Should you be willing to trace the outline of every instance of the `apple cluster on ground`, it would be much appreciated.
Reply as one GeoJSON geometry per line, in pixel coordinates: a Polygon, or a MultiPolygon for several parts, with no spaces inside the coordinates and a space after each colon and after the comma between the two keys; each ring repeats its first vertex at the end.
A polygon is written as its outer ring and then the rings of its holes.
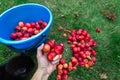
{"type": "MultiPolygon", "coordinates": [[[[58,65],[57,66],[57,79],[55,80],[68,80],[68,72],[73,71],[71,70],[76,70],[78,66],[86,68],[92,67],[96,61],[96,50],[93,49],[93,47],[97,46],[96,42],[95,41],[90,35],[87,30],[79,29],[80,30],[73,29],[70,33],[70,35],[68,37],[68,41],[67,41],[70,46],[70,47],[72,51],[72,57],[71,57],[69,62],[67,63],[65,59],[65,58],[62,57],[62,55],[64,48],[64,43],[57,44],[55,41],[56,40],[49,40],[48,43],[47,41],[43,47],[43,52],[46,53],[47,53],[47,57],[49,61],[52,61],[53,59],[56,55],[60,55],[60,61],[58,65]]],[[[100,32],[100,29],[97,31],[100,32]]]]}
{"type": "Polygon", "coordinates": [[[10,34],[10,38],[13,40],[21,40],[29,38],[37,34],[43,30],[47,25],[47,22],[43,21],[44,20],[40,20],[36,22],[27,23],[29,22],[25,23],[22,21],[18,22],[18,24],[19,25],[15,26],[15,31],[14,32],[10,34]]]}

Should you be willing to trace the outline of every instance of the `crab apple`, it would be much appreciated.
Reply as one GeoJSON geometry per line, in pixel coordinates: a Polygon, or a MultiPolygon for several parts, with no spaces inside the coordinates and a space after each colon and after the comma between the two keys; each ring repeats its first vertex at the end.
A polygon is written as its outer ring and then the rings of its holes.
{"type": "Polygon", "coordinates": [[[72,41],[72,36],[70,34],[68,37],[68,40],[72,41]]]}
{"type": "Polygon", "coordinates": [[[96,32],[100,33],[101,31],[102,30],[98,27],[97,29],[96,27],[96,32]]]}
{"type": "Polygon", "coordinates": [[[57,76],[57,80],[61,80],[61,75],[58,74],[57,76]]]}
{"type": "Polygon", "coordinates": [[[90,38],[86,37],[83,39],[87,42],[88,42],[90,38]]]}
{"type": "Polygon", "coordinates": [[[81,47],[81,43],[78,43],[77,46],[80,47],[81,47]]]}
{"type": "Polygon", "coordinates": [[[63,64],[67,61],[63,58],[61,58],[60,61],[61,64],[63,64]]]}
{"type": "Polygon", "coordinates": [[[78,35],[81,35],[82,31],[82,29],[79,29],[77,32],[78,35]]]}
{"type": "Polygon", "coordinates": [[[78,48],[76,47],[75,47],[72,49],[73,53],[77,53],[78,52],[78,48]]]}
{"type": "Polygon", "coordinates": [[[91,51],[93,49],[90,47],[88,47],[87,50],[91,51]]]}
{"type": "Polygon", "coordinates": [[[93,42],[90,41],[88,42],[89,46],[93,46],[93,42]]]}
{"type": "Polygon", "coordinates": [[[86,31],[88,30],[83,30],[82,35],[86,36],[88,32],[86,31]]]}
{"type": "Polygon", "coordinates": [[[74,65],[73,70],[76,70],[78,68],[75,66],[74,65]]]}
{"type": "Polygon", "coordinates": [[[20,21],[18,24],[18,26],[23,27],[25,25],[23,21],[20,21]]]}
{"type": "Polygon", "coordinates": [[[74,70],[73,69],[73,67],[69,65],[68,67],[68,71],[74,70]]]}
{"type": "Polygon", "coordinates": [[[50,51],[49,53],[48,51],[47,57],[49,61],[53,61],[54,57],[57,55],[54,51],[50,51]]]}
{"type": "Polygon", "coordinates": [[[28,38],[30,37],[30,34],[29,33],[25,33],[23,37],[28,38]]]}
{"type": "Polygon", "coordinates": [[[63,66],[64,68],[68,68],[68,64],[66,63],[64,63],[63,66]]]}
{"type": "Polygon", "coordinates": [[[86,65],[88,63],[88,59],[83,59],[83,61],[86,65]]]}
{"type": "Polygon", "coordinates": [[[58,54],[62,54],[63,52],[63,48],[64,50],[63,46],[59,45],[55,45],[54,47],[54,51],[58,54]]]}
{"type": "Polygon", "coordinates": [[[97,45],[94,41],[93,46],[97,46],[97,45]]]}
{"type": "Polygon", "coordinates": [[[91,52],[90,51],[86,51],[85,54],[86,56],[90,56],[91,54],[91,52]]]}
{"type": "Polygon", "coordinates": [[[34,34],[38,34],[40,31],[41,30],[36,30],[35,29],[34,34]]]}
{"type": "Polygon", "coordinates": [[[84,40],[85,39],[84,35],[79,36],[81,37],[81,40],[84,40]]]}
{"type": "Polygon", "coordinates": [[[72,55],[76,58],[79,58],[79,53],[75,53],[72,55]]]}
{"type": "Polygon", "coordinates": [[[87,68],[91,67],[87,64],[84,64],[85,69],[86,68],[87,68]]]}
{"type": "Polygon", "coordinates": [[[94,63],[96,60],[96,59],[97,58],[93,57],[91,58],[94,63]]]}
{"type": "Polygon", "coordinates": [[[36,24],[33,22],[30,23],[32,28],[34,28],[36,24]]]}
{"type": "Polygon", "coordinates": [[[31,28],[31,24],[29,23],[25,23],[25,27],[30,28],[31,28]]]}
{"type": "Polygon", "coordinates": [[[36,29],[40,30],[40,28],[41,28],[39,24],[36,24],[35,27],[36,29]]]}
{"type": "Polygon", "coordinates": [[[85,45],[87,48],[90,47],[90,46],[87,42],[85,45]]]}
{"type": "Polygon", "coordinates": [[[84,66],[84,62],[82,61],[80,61],[79,64],[79,66],[84,66]]]}
{"type": "Polygon", "coordinates": [[[47,45],[48,43],[52,49],[54,47],[56,43],[55,44],[55,40],[51,40],[47,41],[47,45]]]}
{"type": "Polygon", "coordinates": [[[28,30],[27,27],[22,27],[22,29],[20,30],[27,31],[28,30]]]}
{"type": "Polygon", "coordinates": [[[40,20],[36,22],[40,25],[42,25],[43,21],[41,20],[40,20]]]}
{"type": "Polygon", "coordinates": [[[74,29],[70,32],[76,34],[78,32],[76,31],[78,30],[74,29]]]}
{"type": "Polygon", "coordinates": [[[94,39],[90,39],[90,42],[94,43],[95,42],[94,39]]]}
{"type": "Polygon", "coordinates": [[[16,32],[17,36],[20,38],[24,37],[23,36],[23,33],[21,32],[16,32]]]}
{"type": "Polygon", "coordinates": [[[63,74],[63,70],[62,69],[58,69],[57,72],[59,75],[63,74]]]}
{"type": "Polygon", "coordinates": [[[45,27],[47,26],[47,22],[43,22],[42,24],[44,28],[45,27]]]}
{"type": "Polygon", "coordinates": [[[88,32],[86,35],[87,38],[90,38],[90,34],[88,32]]]}
{"type": "Polygon", "coordinates": [[[78,62],[83,61],[83,58],[81,57],[76,58],[78,59],[78,62]]]}
{"type": "Polygon", "coordinates": [[[82,51],[80,51],[79,54],[80,57],[85,58],[86,58],[86,56],[84,52],[82,51]]]}
{"type": "Polygon", "coordinates": [[[63,65],[62,64],[58,64],[57,68],[58,70],[62,70],[63,69],[63,65]]]}
{"type": "Polygon", "coordinates": [[[72,62],[69,62],[68,65],[72,67],[72,62]]]}
{"type": "Polygon", "coordinates": [[[67,34],[65,33],[62,34],[63,37],[67,37],[67,34]]]}
{"type": "Polygon", "coordinates": [[[73,44],[69,47],[73,50],[73,48],[77,47],[75,46],[77,45],[73,44]]]}
{"type": "Polygon", "coordinates": [[[46,43],[46,45],[45,43],[42,50],[44,53],[48,53],[50,50],[51,49],[49,44],[46,43]]]}
{"type": "Polygon", "coordinates": [[[71,60],[73,66],[79,65],[78,64],[78,60],[74,57],[72,57],[71,60]]]}
{"type": "Polygon", "coordinates": [[[61,75],[61,80],[68,80],[68,75],[61,75]]]}
{"type": "Polygon", "coordinates": [[[11,39],[15,40],[17,38],[17,34],[15,33],[11,33],[10,38],[11,36],[11,39]]]}
{"type": "Polygon", "coordinates": [[[16,26],[15,29],[16,31],[20,31],[21,29],[21,27],[20,26],[16,26]]]}
{"type": "Polygon", "coordinates": [[[96,55],[96,51],[95,50],[91,50],[92,55],[95,56],[96,55]]]}
{"type": "Polygon", "coordinates": [[[85,41],[83,40],[79,41],[82,43],[80,44],[85,44],[85,41]]]}
{"type": "Polygon", "coordinates": [[[34,34],[34,29],[30,28],[27,30],[29,32],[27,33],[34,34]]]}
{"type": "Polygon", "coordinates": [[[72,41],[75,42],[73,41],[77,41],[76,37],[72,37],[72,41]]]}
{"type": "Polygon", "coordinates": [[[94,62],[93,61],[89,61],[88,64],[90,67],[94,65],[94,62]]]}
{"type": "Polygon", "coordinates": [[[77,47],[78,52],[82,51],[81,50],[81,48],[79,47],[77,47]]]}
{"type": "Polygon", "coordinates": [[[79,43],[76,41],[74,41],[73,44],[76,45],[79,43]]]}
{"type": "Polygon", "coordinates": [[[63,75],[67,75],[68,74],[68,70],[63,69],[65,70],[63,70],[63,75]]]}

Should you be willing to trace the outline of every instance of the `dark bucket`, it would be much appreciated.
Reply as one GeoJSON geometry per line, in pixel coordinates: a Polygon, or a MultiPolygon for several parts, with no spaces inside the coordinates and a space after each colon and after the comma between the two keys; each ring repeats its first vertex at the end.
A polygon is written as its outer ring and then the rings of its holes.
{"type": "Polygon", "coordinates": [[[35,65],[31,57],[29,56],[24,55],[20,56],[17,56],[9,60],[5,67],[5,70],[7,74],[6,75],[5,80],[26,80],[27,77],[34,67],[35,65]]]}

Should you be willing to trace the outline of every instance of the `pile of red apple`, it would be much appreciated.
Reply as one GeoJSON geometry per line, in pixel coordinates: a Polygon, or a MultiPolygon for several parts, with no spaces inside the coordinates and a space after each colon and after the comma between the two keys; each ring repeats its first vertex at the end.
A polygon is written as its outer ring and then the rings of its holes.
{"type": "Polygon", "coordinates": [[[29,38],[37,34],[43,30],[47,25],[47,22],[40,20],[36,22],[26,23],[25,23],[22,21],[18,22],[18,24],[19,25],[15,26],[15,31],[14,32],[10,34],[11,39],[14,40],[20,40],[29,38]]]}
{"type": "Polygon", "coordinates": [[[91,38],[91,37],[87,30],[84,30],[80,29],[78,30],[72,30],[70,35],[68,37],[68,43],[71,44],[70,47],[73,53],[73,56],[76,60],[76,64],[78,64],[80,66],[87,68],[93,66],[93,65],[96,60],[95,55],[96,57],[96,51],[93,49],[91,48],[94,47],[97,45],[93,38],[91,38]]]}
{"type": "Polygon", "coordinates": [[[47,53],[47,58],[49,61],[53,61],[53,58],[57,55],[62,55],[64,48],[64,44],[62,43],[58,44],[54,41],[56,40],[50,40],[44,44],[42,51],[45,53],[47,53]]]}
{"type": "MultiPolygon", "coordinates": [[[[95,55],[96,57],[96,51],[91,47],[95,47],[97,45],[93,38],[91,38],[91,37],[87,30],[82,30],[84,29],[74,30],[76,29],[72,30],[69,36],[68,37],[68,44],[70,44],[70,47],[72,51],[72,57],[70,58],[70,62],[67,63],[65,59],[66,58],[61,57],[63,56],[60,57],[60,61],[58,65],[57,66],[57,71],[58,75],[57,76],[57,80],[68,80],[68,72],[70,72],[72,70],[76,70],[78,66],[85,67],[83,68],[88,68],[93,66],[96,60],[95,55]]],[[[47,56],[48,60],[51,61],[52,61],[54,57],[58,54],[59,55],[62,55],[64,49],[64,45],[63,43],[57,44],[56,44],[54,40],[50,40],[46,43],[45,44],[43,48],[43,52],[48,53],[47,56]]]]}

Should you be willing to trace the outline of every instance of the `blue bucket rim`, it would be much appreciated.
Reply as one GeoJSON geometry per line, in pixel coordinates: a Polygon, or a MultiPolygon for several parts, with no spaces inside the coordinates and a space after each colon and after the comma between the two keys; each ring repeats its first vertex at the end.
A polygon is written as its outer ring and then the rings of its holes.
{"type": "Polygon", "coordinates": [[[14,6],[8,9],[1,14],[0,13],[0,17],[7,13],[8,12],[14,9],[25,6],[30,5],[34,5],[39,6],[44,8],[49,12],[50,16],[50,21],[48,22],[46,27],[39,33],[38,34],[31,37],[27,39],[15,41],[16,40],[8,40],[1,38],[0,37],[0,42],[1,42],[5,44],[18,44],[27,42],[28,40],[32,40],[38,37],[40,37],[38,36],[43,34],[43,32],[44,32],[50,27],[53,20],[53,16],[51,10],[45,6],[37,3],[24,3],[26,4],[22,4],[15,6],[14,6]]]}

